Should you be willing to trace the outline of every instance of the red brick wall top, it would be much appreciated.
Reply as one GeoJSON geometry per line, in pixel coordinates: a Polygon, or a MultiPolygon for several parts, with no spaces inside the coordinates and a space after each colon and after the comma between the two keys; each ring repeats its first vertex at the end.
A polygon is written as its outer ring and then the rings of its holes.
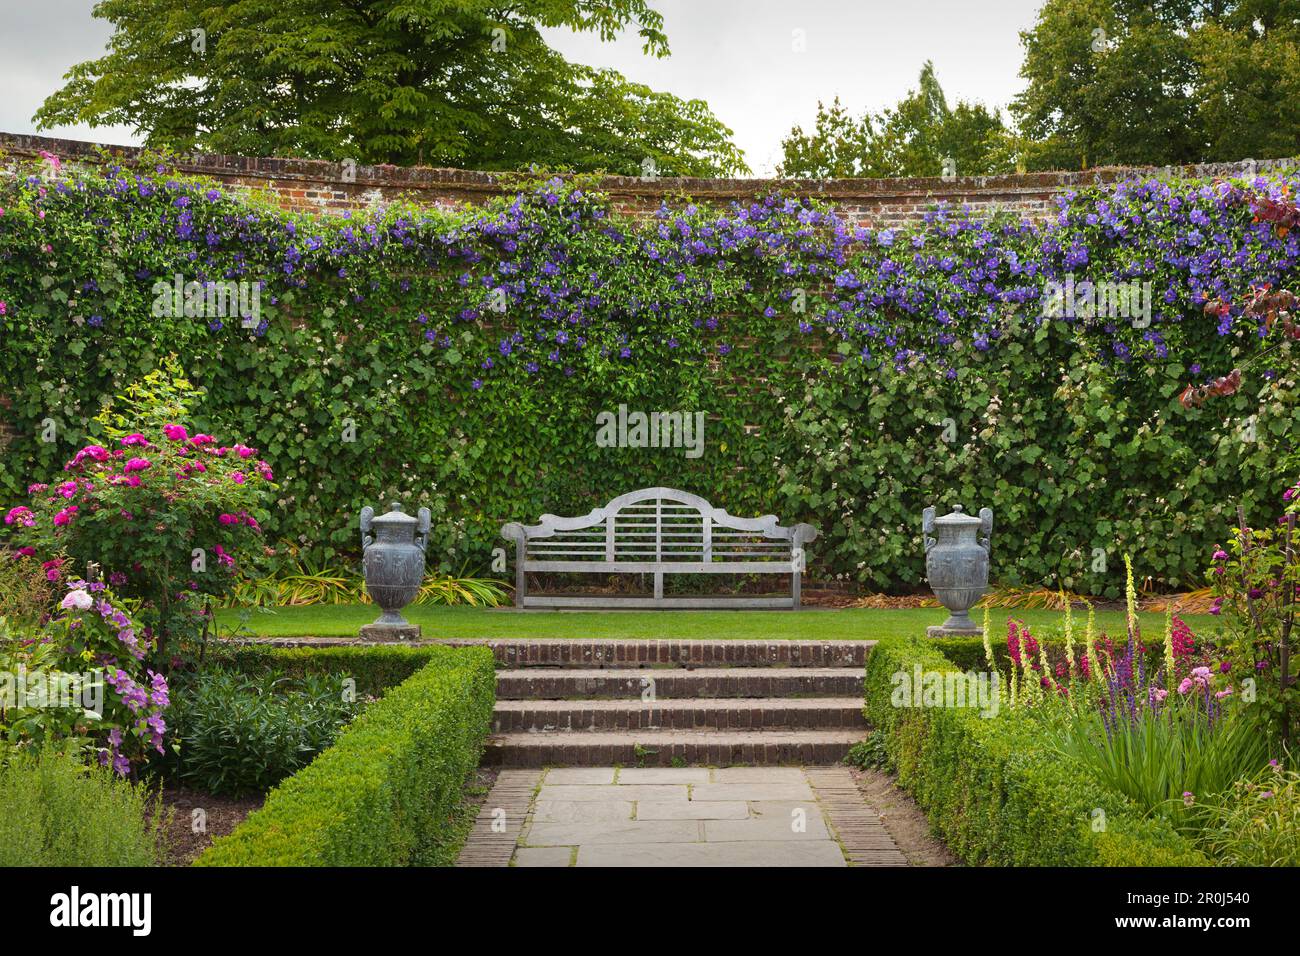
{"type": "MultiPolygon", "coordinates": [[[[813,180],[602,177],[601,186],[617,207],[632,214],[653,209],[667,195],[685,195],[716,203],[750,199],[778,187],[797,195],[813,196],[833,204],[854,223],[887,225],[915,220],[940,201],[985,211],[998,207],[1036,217],[1052,210],[1052,197],[1067,190],[1108,183],[1143,174],[1203,178],[1238,176],[1295,167],[1293,160],[1173,167],[1108,167],[1086,170],[953,178],[845,179],[813,180]]],[[[238,189],[263,189],[275,193],[287,209],[327,211],[362,208],[378,201],[405,198],[434,206],[481,202],[505,190],[497,173],[456,169],[353,164],[301,159],[199,154],[183,157],[177,166],[186,173],[205,175],[238,189]]],[[[129,165],[140,161],[140,148],[0,132],[0,163],[37,158],[42,150],[68,161],[97,161],[103,152],[129,165]]]]}

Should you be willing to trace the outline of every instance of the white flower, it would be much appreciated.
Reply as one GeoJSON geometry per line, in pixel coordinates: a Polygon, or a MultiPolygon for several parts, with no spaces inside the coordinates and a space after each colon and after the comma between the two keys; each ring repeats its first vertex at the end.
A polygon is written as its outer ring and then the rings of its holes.
{"type": "Polygon", "coordinates": [[[65,597],[61,603],[61,608],[68,609],[87,610],[92,606],[93,601],[89,593],[83,589],[77,589],[69,592],[65,597]]]}

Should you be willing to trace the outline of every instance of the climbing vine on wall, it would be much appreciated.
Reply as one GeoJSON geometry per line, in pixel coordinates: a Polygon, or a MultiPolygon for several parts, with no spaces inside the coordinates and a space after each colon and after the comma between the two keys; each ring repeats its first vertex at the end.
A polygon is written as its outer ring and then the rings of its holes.
{"type": "Polygon", "coordinates": [[[196,417],[204,430],[249,436],[276,470],[281,497],[265,532],[314,560],[334,562],[354,556],[356,511],[392,496],[435,511],[434,549],[445,568],[485,567],[501,521],[586,510],[625,490],[649,484],[683,485],[738,514],[769,512],[822,527],[810,571],[882,587],[915,587],[922,579],[916,517],[925,504],[993,505],[999,516],[995,575],[1012,584],[1062,577],[1074,590],[1114,590],[1116,555],[1131,551],[1164,585],[1195,586],[1206,545],[1224,537],[1236,499],[1255,510],[1282,484],[1278,451],[1296,443],[1297,387],[1286,345],[1251,386],[1209,408],[1184,408],[1176,398],[1187,387],[1225,374],[1260,351],[1269,333],[1244,307],[1253,287],[1294,280],[1300,237],[1253,218],[1249,196],[1285,196],[1290,182],[1133,181],[1061,197],[1059,214],[1044,224],[938,208],[912,229],[856,229],[816,202],[779,194],[721,208],[681,199],[644,220],[618,216],[584,177],[521,181],[514,193],[480,208],[448,210],[397,204],[336,218],[284,212],[263,197],[239,196],[156,163],[129,168],[106,163],[83,169],[26,168],[0,181],[0,439],[0,499],[12,499],[94,437],[99,404],[174,353],[205,395],[196,417]],[[594,442],[598,411],[628,408],[706,412],[704,454],[688,459],[680,448],[603,448],[594,442]],[[1045,290],[1145,286],[1143,315],[1097,308],[1043,309],[1045,290]]]}

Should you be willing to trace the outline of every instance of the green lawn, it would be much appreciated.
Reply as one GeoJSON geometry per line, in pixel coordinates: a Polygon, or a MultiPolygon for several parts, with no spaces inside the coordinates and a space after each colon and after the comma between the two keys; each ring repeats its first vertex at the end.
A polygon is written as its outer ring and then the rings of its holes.
{"type": "MultiPolygon", "coordinates": [[[[923,633],[926,626],[942,624],[947,615],[943,609],[890,610],[872,609],[777,611],[526,611],[459,607],[411,607],[405,613],[409,620],[422,626],[425,638],[552,638],[817,640],[876,639],[893,635],[923,633]]],[[[322,605],[261,611],[220,610],[217,619],[223,636],[240,627],[242,616],[248,633],[269,637],[356,637],[359,627],[374,620],[379,612],[371,605],[322,605]]],[[[1007,616],[1014,616],[1046,632],[1060,629],[1064,614],[1042,610],[993,611],[994,634],[1003,635],[1007,616]]],[[[1098,627],[1116,635],[1124,633],[1123,612],[1099,612],[1098,627]]],[[[1153,637],[1163,633],[1164,621],[1162,614],[1141,614],[1143,632],[1153,637]]],[[[1216,618],[1192,615],[1185,619],[1196,633],[1210,633],[1216,618]]],[[[1082,638],[1083,616],[1076,614],[1076,633],[1082,638]]]]}

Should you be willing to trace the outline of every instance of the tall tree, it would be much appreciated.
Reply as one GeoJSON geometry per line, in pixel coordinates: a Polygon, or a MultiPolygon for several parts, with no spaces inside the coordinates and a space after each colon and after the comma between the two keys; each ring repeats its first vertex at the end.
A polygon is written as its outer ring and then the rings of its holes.
{"type": "Polygon", "coordinates": [[[1191,50],[1198,65],[1197,99],[1199,116],[1207,135],[1206,159],[1278,158],[1300,155],[1300,1],[1257,0],[1233,5],[1216,21],[1206,22],[1192,34],[1191,50]]]}
{"type": "Polygon", "coordinates": [[[935,176],[950,172],[961,175],[975,175],[1009,170],[1013,166],[1008,134],[998,111],[989,112],[983,105],[959,101],[955,107],[950,107],[930,61],[925,62],[916,87],[894,106],[854,121],[836,97],[829,110],[820,102],[813,132],[808,135],[797,125],[782,142],[784,157],[778,171],[785,176],[819,178],[850,177],[935,176]]]}
{"type": "Polygon", "coordinates": [[[1300,150],[1300,30],[1300,1],[1282,0],[1046,0],[1032,29],[1020,35],[1026,53],[1020,74],[1028,84],[1011,108],[1023,135],[1031,142],[1024,159],[1031,168],[1075,168],[1111,164],[1166,164],[1290,156],[1300,150]]]}
{"type": "Polygon", "coordinates": [[[741,153],[730,141],[731,132],[698,100],[685,101],[629,82],[618,73],[571,64],[544,42],[541,27],[566,27],[611,39],[624,29],[635,29],[648,55],[668,55],[661,15],[641,0],[100,0],[93,14],[115,25],[106,56],[76,65],[36,114],[38,124],[132,125],[152,147],[396,163],[511,169],[533,164],[636,174],[653,167],[659,174],[724,175],[747,171],[741,153]]]}

